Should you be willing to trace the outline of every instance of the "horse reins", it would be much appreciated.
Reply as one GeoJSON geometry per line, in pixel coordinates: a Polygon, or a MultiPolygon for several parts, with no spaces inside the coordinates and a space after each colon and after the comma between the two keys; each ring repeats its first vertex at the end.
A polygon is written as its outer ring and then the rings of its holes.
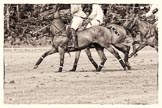
{"type": "Polygon", "coordinates": [[[51,25],[53,26],[59,31],[57,32],[53,35],[58,35],[63,32],[63,31],[66,26],[63,26],[62,29],[60,29],[54,24],[51,25]]]}

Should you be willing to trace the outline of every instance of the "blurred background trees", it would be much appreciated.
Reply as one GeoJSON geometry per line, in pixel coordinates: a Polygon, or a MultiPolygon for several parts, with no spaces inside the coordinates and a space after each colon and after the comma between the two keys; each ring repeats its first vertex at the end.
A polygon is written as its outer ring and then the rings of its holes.
{"type": "MultiPolygon", "coordinates": [[[[4,47],[8,47],[15,46],[13,47],[34,46],[43,46],[50,45],[50,40],[49,29],[48,27],[34,34],[32,33],[46,26],[50,23],[48,20],[43,20],[42,22],[39,18],[39,16],[42,12],[47,11],[50,9],[52,9],[55,4],[5,4],[4,7],[4,47]]],[[[122,22],[126,19],[132,16],[132,14],[142,14],[146,13],[149,9],[149,5],[147,4],[101,4],[105,15],[104,23],[114,23],[121,24],[122,26],[122,22]],[[143,7],[142,9],[140,8],[143,7]]],[[[57,4],[59,5],[61,9],[60,14],[62,19],[66,24],[70,24],[71,19],[70,12],[70,4],[57,4]]],[[[86,4],[82,4],[84,12],[88,15],[91,11],[91,8],[86,4]]]]}

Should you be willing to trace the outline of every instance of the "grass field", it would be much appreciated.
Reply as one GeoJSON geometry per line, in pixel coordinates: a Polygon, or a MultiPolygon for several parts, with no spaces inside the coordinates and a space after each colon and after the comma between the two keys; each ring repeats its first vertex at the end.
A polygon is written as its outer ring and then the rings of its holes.
{"type": "MultiPolygon", "coordinates": [[[[106,51],[107,60],[104,67],[101,72],[96,72],[94,68],[88,59],[84,51],[81,53],[81,57],[79,61],[78,67],[76,72],[69,72],[72,66],[74,59],[75,53],[71,53],[71,57],[66,53],[64,67],[62,73],[55,73],[58,69],[59,65],[59,55],[55,54],[47,57],[44,60],[36,70],[33,69],[34,64],[44,51],[48,49],[36,50],[25,50],[27,49],[11,51],[13,50],[4,49],[5,63],[5,68],[4,91],[4,104],[38,104],[42,103],[47,104],[157,104],[158,102],[157,76],[158,56],[157,52],[153,49],[148,47],[138,53],[138,55],[135,59],[134,57],[130,59],[132,70],[124,71],[119,63],[113,55],[106,51]]],[[[97,54],[95,50],[92,49],[92,54],[97,63],[100,63],[100,59],[97,54]]],[[[123,54],[119,53],[121,54],[123,58],[123,54]]]]}

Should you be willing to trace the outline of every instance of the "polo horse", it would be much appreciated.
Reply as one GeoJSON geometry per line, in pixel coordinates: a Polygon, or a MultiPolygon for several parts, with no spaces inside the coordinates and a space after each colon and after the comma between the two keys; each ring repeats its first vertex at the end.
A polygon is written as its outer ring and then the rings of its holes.
{"type": "Polygon", "coordinates": [[[53,16],[53,20],[51,22],[50,31],[51,29],[52,39],[52,48],[44,53],[43,54],[38,60],[35,65],[34,68],[35,69],[38,67],[45,57],[47,57],[47,56],[58,52],[60,56],[60,64],[58,72],[62,72],[64,61],[64,56],[66,52],[80,51],[84,49],[86,49],[86,53],[88,56],[92,64],[93,64],[97,71],[101,71],[102,68],[107,59],[104,53],[104,48],[106,49],[116,57],[119,61],[124,70],[129,69],[130,69],[130,66],[128,62],[128,58],[129,50],[130,48],[124,45],[122,45],[122,42],[125,38],[125,36],[121,34],[120,39],[119,36],[116,36],[116,37],[112,34],[111,30],[101,26],[96,26],[83,30],[77,32],[78,40],[78,47],[77,49],[73,48],[69,48],[68,45],[71,40],[71,36],[67,35],[66,25],[63,22],[60,17],[59,10],[56,8],[52,15],[53,16]],[[98,53],[101,59],[101,62],[99,66],[97,64],[93,59],[89,50],[89,47],[93,44],[98,53]],[[113,46],[119,49],[125,53],[125,55],[124,62],[121,58],[117,51],[114,50],[113,46]]]}
{"type": "Polygon", "coordinates": [[[140,20],[139,16],[135,16],[137,17],[134,17],[130,23],[129,29],[134,29],[135,26],[138,32],[139,31],[142,38],[141,37],[141,42],[139,44],[138,48],[137,48],[129,55],[129,59],[130,58],[135,54],[146,46],[150,46],[156,49],[157,52],[158,50],[158,32],[156,26],[157,25],[154,25],[148,22],[140,20]]]}
{"type": "MultiPolygon", "coordinates": [[[[131,24],[133,20],[133,17],[126,19],[125,20],[122,25],[125,29],[127,33],[128,37],[131,37],[133,41],[132,44],[133,51],[137,50],[136,49],[136,45],[138,44],[138,46],[141,42],[139,39],[137,42],[136,38],[137,34],[138,36],[137,31],[135,27],[134,28],[130,28],[131,24]]],[[[139,54],[135,53],[137,54],[134,54],[134,58],[135,57],[139,54]]]]}
{"type": "MultiPolygon", "coordinates": [[[[112,35],[112,44],[115,48],[124,53],[124,61],[126,64],[129,70],[131,69],[131,67],[128,61],[128,56],[130,48],[130,47],[122,43],[126,40],[125,39],[127,34],[126,35],[126,31],[123,26],[122,26],[115,24],[107,24],[105,25],[107,29],[109,29],[112,35]]],[[[69,71],[76,71],[77,66],[80,56],[81,51],[77,51],[75,55],[75,60],[73,66],[73,68],[69,71]]],[[[91,57],[91,53],[87,53],[87,55],[90,57],[88,58],[93,60],[92,55],[91,57]]],[[[90,52],[90,48],[86,48],[85,51],[88,52],[86,51],[90,52]]],[[[94,46],[97,47],[101,47],[99,46],[94,46]]],[[[114,55],[113,52],[112,54],[114,55]]],[[[112,52],[111,50],[110,52],[112,52]]]]}

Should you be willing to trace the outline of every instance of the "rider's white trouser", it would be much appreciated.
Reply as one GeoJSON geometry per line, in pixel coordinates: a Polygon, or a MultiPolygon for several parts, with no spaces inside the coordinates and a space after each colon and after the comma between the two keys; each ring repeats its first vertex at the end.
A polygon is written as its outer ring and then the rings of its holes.
{"type": "Polygon", "coordinates": [[[94,19],[89,23],[88,24],[86,27],[87,28],[89,28],[96,25],[100,25],[100,22],[98,20],[94,19]]]}
{"type": "Polygon", "coordinates": [[[83,21],[83,19],[81,17],[77,16],[73,16],[71,27],[72,28],[75,30],[76,30],[82,25],[83,21]]]}

